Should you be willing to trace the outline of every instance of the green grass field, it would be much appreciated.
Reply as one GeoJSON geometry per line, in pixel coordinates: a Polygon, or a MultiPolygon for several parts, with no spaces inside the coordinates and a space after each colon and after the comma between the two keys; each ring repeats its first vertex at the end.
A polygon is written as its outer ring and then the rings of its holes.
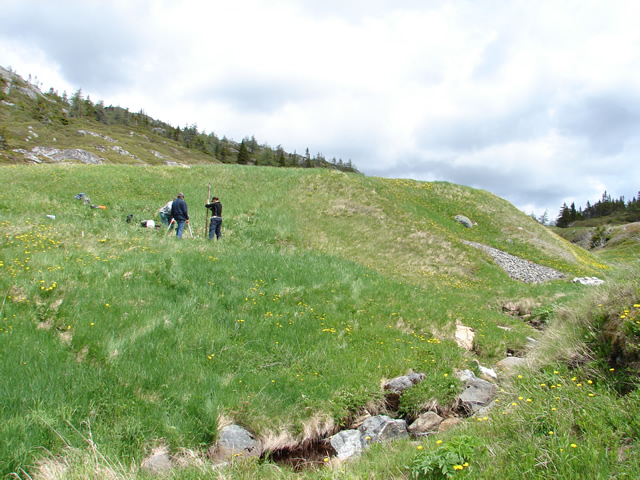
{"type": "Polygon", "coordinates": [[[638,271],[611,264],[565,241],[493,194],[451,184],[375,178],[332,171],[220,165],[182,167],[44,165],[0,167],[3,178],[9,179],[1,193],[0,301],[0,471],[5,478],[145,478],[139,464],[155,447],[166,447],[185,464],[170,475],[179,478],[410,478],[412,461],[462,433],[482,441],[469,466],[455,471],[459,478],[632,478],[637,470],[638,398],[631,373],[620,373],[594,355],[608,344],[594,333],[592,318],[601,322],[627,312],[623,326],[632,351],[638,321],[638,271]],[[213,470],[203,454],[215,440],[220,425],[231,421],[247,427],[273,449],[324,436],[349,423],[367,407],[371,413],[382,409],[381,381],[412,371],[426,372],[427,380],[401,404],[402,413],[414,414],[433,401],[446,410],[459,392],[454,373],[477,361],[492,366],[509,352],[528,354],[533,363],[528,373],[501,382],[497,406],[487,418],[469,419],[446,435],[373,447],[357,462],[327,465],[301,472],[264,460],[239,462],[213,470]],[[463,239],[482,243],[566,273],[569,279],[535,286],[513,281],[483,253],[464,244],[463,239]],[[159,220],[157,210],[180,191],[186,195],[194,238],[140,227],[141,220],[159,220]],[[223,241],[207,242],[205,204],[209,183],[224,205],[223,241]],[[502,311],[507,302],[526,302],[553,314],[543,332],[502,311]],[[465,352],[453,339],[456,320],[476,330],[474,353],[465,352]],[[569,282],[573,275],[605,277],[608,286],[591,289],[569,282]],[[107,209],[94,209],[73,198],[80,191],[107,209]],[[479,224],[468,230],[452,219],[459,213],[479,224]],[[539,340],[532,350],[527,336],[539,340]]]}

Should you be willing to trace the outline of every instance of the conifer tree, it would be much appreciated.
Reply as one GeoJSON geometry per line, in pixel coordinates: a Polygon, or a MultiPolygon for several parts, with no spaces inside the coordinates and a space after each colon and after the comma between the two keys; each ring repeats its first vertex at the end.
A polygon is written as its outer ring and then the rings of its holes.
{"type": "Polygon", "coordinates": [[[240,145],[238,154],[237,159],[237,163],[243,165],[247,165],[249,160],[249,154],[248,149],[245,143],[244,139],[243,139],[240,145]]]}

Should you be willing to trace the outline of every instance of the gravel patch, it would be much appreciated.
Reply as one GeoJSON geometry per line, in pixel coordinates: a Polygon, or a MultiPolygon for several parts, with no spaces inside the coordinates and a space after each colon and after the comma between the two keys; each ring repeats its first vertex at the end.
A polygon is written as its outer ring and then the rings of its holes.
{"type": "Polygon", "coordinates": [[[519,280],[526,283],[541,283],[546,281],[564,278],[567,276],[560,272],[551,268],[539,265],[534,263],[509,254],[500,250],[475,242],[464,241],[464,243],[488,253],[494,260],[512,279],[519,280]]]}

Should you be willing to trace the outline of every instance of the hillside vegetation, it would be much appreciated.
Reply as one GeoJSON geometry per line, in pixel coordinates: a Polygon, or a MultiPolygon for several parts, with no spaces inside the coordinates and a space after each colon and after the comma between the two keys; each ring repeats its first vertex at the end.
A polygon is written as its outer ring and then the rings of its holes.
{"type": "MultiPolygon", "coordinates": [[[[462,242],[480,242],[572,276],[600,276],[615,286],[619,273],[579,247],[566,242],[506,202],[486,192],[450,184],[376,178],[327,170],[229,166],[159,167],[67,164],[1,167],[2,176],[12,180],[0,194],[2,216],[0,350],[4,373],[0,385],[1,412],[0,467],[5,476],[52,475],[56,478],[83,478],[89,471],[124,478],[144,476],[139,464],[155,448],[166,447],[187,465],[175,478],[226,478],[307,476],[321,478],[362,478],[364,469],[377,478],[408,478],[416,444],[409,441],[372,449],[358,462],[294,473],[267,460],[233,463],[223,472],[206,467],[205,454],[223,423],[243,424],[274,452],[323,437],[353,423],[359,414],[384,412],[380,382],[411,371],[424,372],[428,378],[400,403],[400,415],[415,415],[430,406],[446,413],[461,388],[453,373],[479,362],[490,366],[510,353],[535,358],[546,333],[503,311],[506,304],[528,305],[547,321],[573,325],[559,347],[544,355],[540,372],[503,389],[501,402],[516,402],[519,389],[535,389],[540,377],[570,378],[586,364],[594,380],[611,375],[605,351],[600,371],[591,365],[586,351],[574,320],[553,318],[593,304],[585,287],[566,280],[532,285],[511,280],[488,256],[462,242]],[[193,235],[179,240],[162,229],[142,229],[140,220],[158,219],[157,210],[182,190],[189,205],[193,235]],[[218,242],[205,241],[207,183],[224,204],[224,239],[218,242]],[[453,339],[456,321],[476,329],[473,352],[460,349],[453,339]],[[462,213],[478,224],[469,230],[452,219],[462,213]],[[82,191],[102,210],[72,198],[82,191]],[[539,339],[534,348],[527,337],[539,339]]],[[[610,379],[627,396],[621,397],[602,379],[599,405],[624,403],[624,409],[593,432],[582,420],[579,432],[565,411],[553,441],[569,447],[581,437],[585,451],[570,450],[573,464],[589,458],[608,471],[636,468],[635,460],[604,460],[596,444],[608,435],[608,445],[632,448],[636,422],[627,423],[623,434],[612,435],[636,408],[631,376],[610,379]]],[[[504,476],[482,477],[480,469],[512,468],[519,448],[538,450],[537,438],[514,444],[507,434],[517,423],[539,418],[540,412],[527,405],[513,416],[496,410],[491,437],[475,432],[490,445],[464,473],[471,478],[523,478],[504,476]],[[502,451],[508,443],[515,451],[502,451]]],[[[629,317],[637,320],[637,274],[623,277],[629,288],[614,290],[598,322],[603,322],[627,308],[629,317]]],[[[571,392],[566,408],[584,409],[571,392]]],[[[431,437],[418,444],[426,449],[438,447],[431,437]]],[[[611,346],[605,337],[596,344],[603,351],[611,346]]],[[[552,391],[539,402],[555,402],[552,391]]]]}
{"type": "Polygon", "coordinates": [[[0,472],[5,479],[153,478],[143,465],[153,451],[169,451],[174,465],[165,478],[195,479],[296,478],[320,479],[401,478],[637,478],[640,462],[637,452],[640,433],[637,374],[640,363],[640,303],[637,226],[608,227],[592,232],[547,229],[491,193],[447,183],[364,177],[352,165],[292,154],[249,140],[243,145],[186,127],[181,129],[119,107],[106,107],[75,95],[69,101],[52,91],[45,94],[13,73],[0,68],[0,173],[5,181],[0,198],[0,472]],[[455,374],[461,370],[494,367],[508,355],[527,358],[526,366],[512,374],[500,373],[494,407],[436,435],[373,445],[357,461],[339,462],[325,446],[328,436],[380,413],[412,419],[427,410],[462,419],[456,400],[464,387],[455,374]],[[225,424],[241,424],[264,443],[265,456],[215,465],[207,454],[225,424]],[[471,241],[562,272],[565,279],[528,284],[511,279],[488,254],[471,246],[471,241]],[[183,191],[192,220],[181,241],[165,229],[141,228],[142,220],[159,220],[158,209],[183,191]],[[385,401],[382,383],[410,372],[423,372],[426,379],[403,395],[393,411],[385,401]],[[208,186],[224,205],[223,241],[206,241],[208,186]],[[457,323],[476,332],[471,351],[459,347],[454,338],[457,323]],[[587,275],[606,280],[604,286],[588,287],[570,281],[587,275]],[[468,216],[476,225],[469,229],[454,220],[455,215],[468,216]],[[87,204],[75,198],[81,192],[91,199],[87,204]]]}
{"type": "Polygon", "coordinates": [[[358,172],[351,160],[333,159],[327,160],[322,153],[312,154],[307,147],[305,154],[287,153],[281,144],[274,148],[267,144],[259,144],[254,136],[244,138],[239,142],[199,130],[195,123],[181,128],[148,116],[144,111],[134,112],[119,106],[105,106],[103,101],[94,102],[79,89],[69,98],[65,91],[61,96],[53,88],[45,93],[41,91],[37,82],[26,81],[16,73],[0,66],[0,163],[56,163],[70,160],[93,164],[100,163],[164,165],[217,163],[287,167],[324,168],[350,172],[358,172]]]}

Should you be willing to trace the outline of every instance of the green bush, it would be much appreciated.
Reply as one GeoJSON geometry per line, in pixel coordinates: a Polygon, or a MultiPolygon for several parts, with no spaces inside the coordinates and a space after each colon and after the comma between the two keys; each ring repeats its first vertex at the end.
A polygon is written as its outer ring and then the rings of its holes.
{"type": "Polygon", "coordinates": [[[427,451],[417,454],[409,468],[411,473],[411,477],[415,479],[443,479],[452,477],[457,473],[469,467],[473,455],[480,451],[481,443],[479,439],[466,435],[462,435],[442,443],[439,447],[432,451],[427,451]]]}

